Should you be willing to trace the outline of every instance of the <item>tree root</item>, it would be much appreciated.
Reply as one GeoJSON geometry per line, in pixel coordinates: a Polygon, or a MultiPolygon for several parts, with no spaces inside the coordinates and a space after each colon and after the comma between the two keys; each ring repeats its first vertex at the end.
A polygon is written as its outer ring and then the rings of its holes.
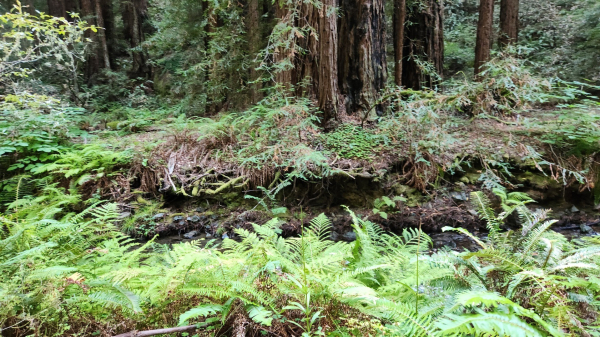
{"type": "Polygon", "coordinates": [[[219,186],[218,188],[214,189],[197,189],[199,190],[194,189],[192,193],[193,196],[196,196],[202,194],[214,195],[219,193],[233,186],[236,187],[237,188],[242,187],[248,183],[249,179],[243,181],[245,179],[245,176],[242,176],[235,178],[223,183],[215,183],[215,185],[219,186]],[[240,184],[236,186],[234,186],[234,185],[240,182],[240,181],[244,182],[240,184]]]}

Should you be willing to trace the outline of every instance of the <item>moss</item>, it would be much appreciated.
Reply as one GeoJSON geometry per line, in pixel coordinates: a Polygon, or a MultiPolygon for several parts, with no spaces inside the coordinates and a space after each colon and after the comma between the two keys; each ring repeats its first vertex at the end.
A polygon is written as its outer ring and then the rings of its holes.
{"type": "Polygon", "coordinates": [[[560,183],[548,176],[544,175],[540,173],[535,173],[528,171],[517,176],[517,181],[520,183],[526,183],[538,189],[559,189],[563,186],[560,183]]]}

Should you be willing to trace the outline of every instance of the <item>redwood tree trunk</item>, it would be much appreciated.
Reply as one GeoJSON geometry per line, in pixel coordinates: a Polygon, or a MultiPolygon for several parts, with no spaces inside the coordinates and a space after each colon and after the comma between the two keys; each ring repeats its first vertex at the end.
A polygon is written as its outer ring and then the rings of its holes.
{"type": "MultiPolygon", "coordinates": [[[[348,114],[356,113],[363,114],[368,113],[380,97],[380,90],[384,88],[386,80],[385,28],[384,5],[383,0],[340,0],[341,19],[339,21],[339,55],[338,70],[341,93],[345,96],[346,110],[348,114]]],[[[375,110],[379,116],[383,113],[383,105],[378,103],[375,110]]]]}
{"type": "MultiPolygon", "coordinates": [[[[252,59],[256,57],[260,47],[260,34],[259,7],[258,9],[259,0],[248,0],[247,28],[248,34],[248,41],[250,56],[252,59]]],[[[260,99],[259,93],[257,89],[258,85],[259,84],[255,83],[250,85],[250,99],[252,104],[257,103],[260,99]]],[[[255,70],[256,66],[253,61],[250,66],[249,81],[256,81],[258,78],[257,71],[255,70]]]]}
{"type": "Polygon", "coordinates": [[[519,0],[501,0],[500,9],[500,31],[499,43],[502,48],[512,43],[516,43],[518,40],[519,18],[519,0]]]}
{"type": "Polygon", "coordinates": [[[335,9],[337,5],[335,0],[322,0],[322,6],[319,10],[318,49],[318,87],[317,94],[320,110],[324,113],[323,120],[325,124],[328,120],[337,118],[338,104],[338,95],[339,91],[338,84],[338,70],[337,66],[338,58],[338,43],[337,20],[335,9]]]}
{"type": "MultiPolygon", "coordinates": [[[[289,87],[292,82],[292,69],[287,69],[283,70],[279,70],[275,76],[275,81],[279,84],[285,87],[289,87]]],[[[280,45],[275,53],[274,58],[274,63],[280,63],[288,61],[292,62],[291,50],[287,50],[280,45]]],[[[290,20],[289,14],[290,16],[289,10],[286,6],[286,4],[282,4],[276,3],[276,7],[275,14],[276,18],[281,21],[286,21],[290,20]]]]}
{"type": "Polygon", "coordinates": [[[105,21],[103,15],[102,2],[105,2],[102,0],[93,0],[95,4],[95,8],[96,22],[98,27],[102,27],[98,31],[98,38],[100,45],[100,53],[102,65],[103,68],[109,69],[111,68],[110,57],[107,39],[107,30],[105,21]]]}
{"type": "Polygon", "coordinates": [[[475,54],[475,61],[474,65],[475,75],[478,76],[483,69],[483,65],[490,59],[491,53],[491,39],[493,18],[494,0],[480,0],[479,14],[475,54]]]}
{"type": "Polygon", "coordinates": [[[47,1],[48,7],[48,14],[55,17],[66,17],[66,5],[65,0],[49,0],[47,1]]]}
{"type": "Polygon", "coordinates": [[[443,59],[444,47],[443,24],[443,5],[440,0],[428,0],[425,6],[418,4],[412,7],[408,20],[412,23],[405,28],[404,49],[402,72],[402,86],[416,90],[420,90],[424,87],[432,87],[436,84],[436,80],[443,75],[443,59]],[[428,63],[431,66],[423,66],[428,63]]]}
{"type": "Polygon", "coordinates": [[[406,0],[395,0],[394,3],[393,30],[394,52],[394,75],[395,83],[398,87],[402,85],[402,62],[403,58],[404,38],[404,30],[406,15],[406,0]]]}
{"type": "Polygon", "coordinates": [[[151,69],[147,63],[147,55],[141,50],[141,45],[144,40],[144,32],[143,25],[147,18],[147,7],[148,5],[146,0],[121,0],[121,9],[124,27],[124,37],[129,43],[131,49],[130,53],[132,58],[132,66],[130,70],[130,76],[136,77],[151,78],[151,69]]]}

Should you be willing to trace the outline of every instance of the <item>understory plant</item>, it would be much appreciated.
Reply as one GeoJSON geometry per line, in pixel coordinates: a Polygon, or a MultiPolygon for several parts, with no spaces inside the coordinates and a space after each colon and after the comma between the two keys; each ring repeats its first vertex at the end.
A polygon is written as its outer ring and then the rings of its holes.
{"type": "Polygon", "coordinates": [[[141,246],[117,232],[112,224],[118,217],[118,208],[111,204],[94,205],[84,211],[73,212],[72,207],[81,203],[78,194],[48,185],[40,197],[27,196],[11,203],[0,219],[2,227],[0,235],[0,286],[1,298],[0,325],[11,330],[50,336],[72,335],[71,324],[87,320],[105,328],[96,334],[108,335],[135,329],[195,324],[206,335],[233,333],[237,335],[280,334],[309,336],[338,335],[358,329],[360,335],[430,336],[593,336],[598,312],[597,296],[600,289],[597,273],[600,242],[595,238],[570,242],[561,235],[548,230],[553,223],[546,210],[531,211],[525,206],[532,201],[526,195],[496,190],[503,210],[497,215],[488,196],[480,192],[472,193],[471,200],[483,219],[488,222],[488,236],[482,239],[463,229],[454,229],[472,238],[481,248],[477,251],[430,251],[431,239],[419,229],[405,229],[400,236],[384,232],[379,225],[359,218],[351,212],[356,240],[352,242],[335,242],[331,240],[332,223],[322,214],[304,227],[300,236],[284,238],[281,231],[282,220],[274,219],[262,225],[254,224],[251,229],[238,228],[234,239],[226,239],[221,243],[195,241],[167,246],[149,242],[141,246]],[[522,227],[518,230],[503,230],[506,218],[516,212],[522,227]],[[370,323],[352,327],[351,320],[357,318],[370,323]],[[118,326],[116,319],[126,322],[118,326]]]}

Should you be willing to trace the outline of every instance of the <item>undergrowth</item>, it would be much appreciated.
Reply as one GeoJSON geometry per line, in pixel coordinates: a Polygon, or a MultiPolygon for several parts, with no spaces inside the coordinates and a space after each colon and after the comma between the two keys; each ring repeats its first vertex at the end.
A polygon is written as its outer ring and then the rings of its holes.
{"type": "Polygon", "coordinates": [[[476,335],[499,336],[592,336],[596,332],[600,279],[596,275],[600,254],[600,243],[595,237],[569,242],[561,235],[550,230],[547,210],[529,211],[524,205],[532,201],[526,195],[496,190],[502,201],[502,214],[495,213],[487,196],[479,191],[471,196],[473,205],[488,224],[489,235],[482,240],[461,228],[451,228],[470,237],[481,246],[478,251],[430,253],[431,239],[418,229],[408,229],[398,236],[383,232],[377,224],[359,218],[351,212],[356,240],[351,243],[330,241],[331,222],[322,214],[305,226],[300,237],[284,238],[280,235],[281,221],[276,218],[262,225],[253,225],[253,230],[236,229],[237,240],[226,239],[220,247],[214,240],[204,244],[199,241],[166,246],[149,243],[139,245],[120,234],[112,224],[119,217],[115,204],[96,204],[76,214],[70,210],[81,198],[49,184],[41,196],[15,200],[1,217],[0,254],[3,262],[0,266],[0,327],[18,335],[60,336],[81,333],[109,336],[130,329],[144,329],[164,326],[177,319],[180,325],[196,324],[209,335],[235,331],[241,334],[344,335],[344,331],[357,330],[366,335],[431,336],[476,335]],[[504,221],[512,212],[517,212],[522,226],[519,230],[501,231],[504,221]],[[352,317],[364,317],[369,324],[351,323],[352,317]],[[170,308],[159,320],[154,314],[162,309],[170,308]]]}

